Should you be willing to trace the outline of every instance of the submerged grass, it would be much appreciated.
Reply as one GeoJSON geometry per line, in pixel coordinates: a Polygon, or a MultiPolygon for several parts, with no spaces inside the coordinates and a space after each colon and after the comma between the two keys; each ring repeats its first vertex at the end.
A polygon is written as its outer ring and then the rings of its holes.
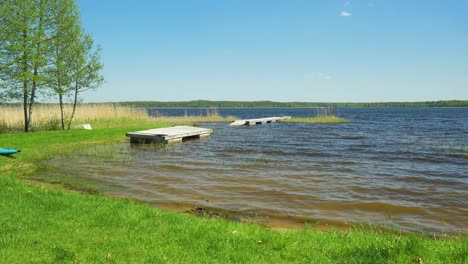
{"type": "MultiPolygon", "coordinates": [[[[168,125],[164,122],[141,120],[124,126],[110,127],[109,121],[96,122],[96,130],[51,131],[31,133],[5,134],[0,137],[0,146],[22,148],[22,152],[11,158],[0,156],[0,263],[221,263],[412,263],[420,259],[424,263],[468,263],[468,240],[466,236],[437,238],[413,234],[402,234],[374,228],[356,228],[345,231],[330,229],[322,231],[311,228],[299,230],[274,231],[255,224],[247,224],[218,219],[200,218],[190,215],[162,211],[130,200],[105,197],[78,189],[71,191],[47,183],[31,182],[30,178],[42,172],[41,160],[101,144],[125,141],[125,131],[151,128],[168,125]]],[[[108,149],[96,147],[89,155],[112,157],[108,149]]]]}
{"type": "Polygon", "coordinates": [[[318,124],[333,124],[346,123],[350,121],[346,119],[334,116],[329,116],[325,117],[293,117],[289,119],[287,119],[279,120],[279,122],[289,123],[293,123],[318,124]]]}

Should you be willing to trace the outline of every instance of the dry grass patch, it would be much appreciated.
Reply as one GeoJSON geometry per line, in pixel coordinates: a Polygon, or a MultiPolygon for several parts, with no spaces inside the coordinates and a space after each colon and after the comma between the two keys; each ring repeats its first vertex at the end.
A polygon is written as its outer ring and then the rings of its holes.
{"type": "MultiPolygon", "coordinates": [[[[221,122],[230,122],[235,120],[235,117],[225,117],[221,116],[216,108],[208,109],[205,114],[195,115],[173,116],[163,116],[161,115],[154,117],[149,116],[146,109],[109,104],[85,104],[77,106],[75,116],[72,127],[82,124],[91,124],[92,128],[104,128],[130,126],[141,124],[142,120],[145,123],[161,122],[170,125],[221,122]]],[[[58,105],[54,104],[49,105],[37,105],[33,107],[32,122],[32,129],[36,131],[41,130],[60,130],[60,110],[58,105]]],[[[22,131],[24,126],[24,118],[22,106],[0,106],[0,133],[22,131]]],[[[65,105],[65,111],[66,119],[69,120],[72,112],[72,105],[65,105]]]]}
{"type": "Polygon", "coordinates": [[[238,118],[232,116],[224,117],[220,115],[217,108],[211,108],[207,109],[205,115],[201,113],[198,115],[190,115],[186,112],[184,116],[170,116],[158,115],[153,118],[156,120],[172,124],[181,124],[204,123],[211,123],[232,122],[238,118]]]}
{"type": "Polygon", "coordinates": [[[181,124],[205,123],[214,123],[231,122],[235,120],[237,118],[233,117],[211,116],[168,116],[166,117],[155,117],[154,120],[167,123],[180,125],[181,124]]]}
{"type": "MultiPolygon", "coordinates": [[[[75,119],[73,124],[90,123],[95,120],[112,119],[122,119],[145,120],[149,120],[150,118],[147,114],[146,110],[137,108],[113,105],[111,104],[85,104],[83,105],[78,105],[76,109],[75,119]]],[[[55,130],[60,129],[60,110],[58,105],[54,104],[48,105],[37,105],[33,107],[32,122],[32,130],[55,130]]],[[[21,131],[24,126],[24,116],[22,106],[0,106],[0,132],[8,132],[21,131]]],[[[68,121],[72,112],[72,105],[65,105],[65,115],[68,121]]]]}

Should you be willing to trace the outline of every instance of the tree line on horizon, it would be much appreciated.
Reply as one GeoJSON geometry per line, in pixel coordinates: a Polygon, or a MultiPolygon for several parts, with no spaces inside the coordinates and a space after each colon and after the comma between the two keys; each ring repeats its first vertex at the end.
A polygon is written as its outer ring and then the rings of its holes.
{"type": "Polygon", "coordinates": [[[100,72],[103,66],[100,60],[100,54],[101,48],[95,45],[91,36],[85,32],[81,24],[79,9],[76,0],[0,0],[0,103],[17,103],[23,105],[24,119],[24,131],[29,132],[31,128],[34,106],[40,98],[50,98],[56,97],[60,107],[61,125],[62,129],[69,129],[73,120],[80,93],[100,86],[104,79],[100,72]],[[72,112],[67,119],[64,110],[64,106],[67,102],[73,104],[72,112]]]}
{"type": "Polygon", "coordinates": [[[358,103],[339,103],[317,102],[285,102],[263,101],[220,101],[198,100],[194,100],[192,101],[137,101],[117,102],[116,104],[127,106],[132,106],[144,108],[176,108],[174,107],[183,108],[205,108],[216,107],[221,108],[240,107],[251,108],[290,107],[302,108],[317,107],[468,107],[468,100],[452,100],[436,101],[414,102],[380,102],[358,103]]]}

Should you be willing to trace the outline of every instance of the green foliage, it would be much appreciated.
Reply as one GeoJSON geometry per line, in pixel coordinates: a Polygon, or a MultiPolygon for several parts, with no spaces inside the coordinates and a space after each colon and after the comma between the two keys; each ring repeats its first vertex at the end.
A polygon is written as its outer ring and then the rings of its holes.
{"type": "Polygon", "coordinates": [[[94,50],[94,44],[92,38],[88,35],[84,33],[79,20],[79,11],[75,0],[57,0],[52,9],[52,15],[56,34],[53,37],[52,45],[53,53],[51,66],[48,71],[50,82],[50,87],[55,95],[58,96],[61,114],[61,126],[63,130],[70,129],[72,121],[74,117],[76,104],[78,103],[78,94],[86,89],[93,89],[102,84],[103,78],[99,73],[102,68],[100,61],[100,49],[94,50]],[[73,96],[73,111],[69,121],[67,123],[64,111],[64,100],[67,95],[73,96]]]}
{"type": "Polygon", "coordinates": [[[5,0],[0,2],[0,16],[2,24],[0,31],[0,88],[3,90],[1,95],[16,100],[21,101],[24,107],[25,131],[29,131],[30,117],[31,107],[35,101],[38,76],[38,71],[40,67],[44,62],[42,48],[43,29],[40,17],[43,6],[42,0],[38,5],[34,0],[5,0]]]}
{"type": "MultiPolygon", "coordinates": [[[[80,82],[79,89],[96,87],[101,83],[102,77],[98,74],[102,67],[99,61],[99,52],[93,52],[93,43],[90,37],[83,33],[77,4],[77,0],[1,0],[0,5],[0,103],[11,102],[20,102],[24,108],[24,131],[28,133],[31,129],[31,118],[36,100],[40,95],[51,96],[46,93],[46,88],[50,88],[59,99],[59,103],[62,107],[64,97],[75,91],[74,101],[76,102],[78,93],[75,87],[80,82]],[[82,81],[83,78],[91,80],[82,81]]],[[[65,129],[63,109],[62,108],[61,127],[65,129]]]]}

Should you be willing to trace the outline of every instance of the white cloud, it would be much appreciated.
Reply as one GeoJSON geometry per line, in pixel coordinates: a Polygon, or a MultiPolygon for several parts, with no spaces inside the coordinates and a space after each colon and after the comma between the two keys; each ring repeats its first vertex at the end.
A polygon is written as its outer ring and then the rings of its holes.
{"type": "Polygon", "coordinates": [[[329,75],[325,73],[317,72],[319,73],[316,73],[317,78],[320,79],[325,80],[329,80],[333,78],[329,75]]]}
{"type": "Polygon", "coordinates": [[[352,14],[346,11],[343,11],[338,15],[342,17],[347,17],[352,16],[352,14]]]}

